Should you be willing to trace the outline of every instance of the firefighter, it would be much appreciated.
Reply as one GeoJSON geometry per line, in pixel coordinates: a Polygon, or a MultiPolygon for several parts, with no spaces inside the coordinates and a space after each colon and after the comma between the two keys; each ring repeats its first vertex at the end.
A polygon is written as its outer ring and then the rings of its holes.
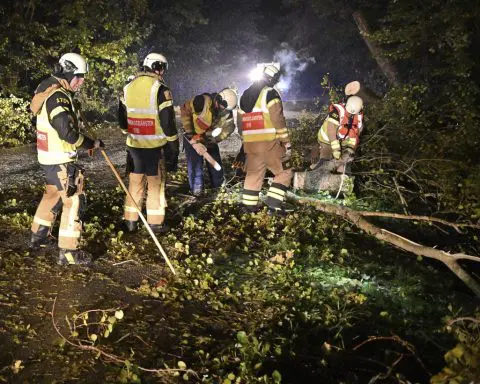
{"type": "MultiPolygon", "coordinates": [[[[204,188],[203,171],[203,154],[208,153],[221,167],[221,159],[218,143],[229,137],[235,131],[235,125],[232,111],[237,107],[237,95],[235,91],[226,87],[218,93],[206,93],[198,95],[185,103],[180,109],[182,123],[184,131],[184,145],[187,161],[187,168],[190,190],[194,196],[200,196],[203,192],[204,188]]],[[[207,161],[207,169],[210,179],[211,187],[215,189],[221,186],[224,180],[224,175],[223,168],[217,170],[207,161]]]]}
{"type": "MultiPolygon", "coordinates": [[[[129,191],[137,206],[141,209],[145,190],[144,178],[146,178],[147,189],[146,208],[148,225],[156,232],[165,232],[168,228],[164,222],[167,204],[165,194],[165,171],[175,172],[177,168],[179,151],[179,145],[171,89],[164,83],[164,75],[168,68],[168,62],[164,55],[157,53],[149,53],[143,61],[143,69],[124,87],[123,98],[119,106],[119,126],[127,135],[127,171],[129,175],[129,191]]],[[[127,231],[132,232],[136,230],[139,216],[134,204],[127,195],[124,208],[124,217],[127,231]]]]}
{"type": "Polygon", "coordinates": [[[346,103],[339,103],[330,105],[328,117],[326,118],[318,132],[319,154],[320,162],[327,161],[334,159],[339,163],[335,170],[338,174],[350,173],[350,165],[353,160],[355,151],[359,143],[359,138],[363,128],[363,100],[358,96],[348,94],[348,84],[346,90],[347,98],[346,103]]]}
{"type": "Polygon", "coordinates": [[[286,125],[281,97],[273,87],[279,80],[281,71],[274,65],[268,65],[264,68],[262,78],[258,81],[253,83],[243,94],[240,99],[240,107],[238,115],[238,123],[242,136],[244,150],[246,154],[246,175],[242,197],[243,209],[250,213],[259,210],[259,195],[267,169],[271,171],[275,176],[267,194],[266,202],[269,214],[286,215],[284,203],[286,192],[290,184],[293,174],[291,167],[288,162],[291,156],[291,147],[289,135],[286,125]]]}
{"type": "Polygon", "coordinates": [[[70,264],[87,264],[92,260],[86,252],[78,249],[82,228],[82,222],[85,209],[86,198],[84,190],[84,169],[77,164],[77,149],[91,150],[105,146],[101,140],[94,140],[80,133],[73,98],[84,82],[84,77],[88,72],[88,66],[85,58],[76,53],[67,53],[61,57],[51,77],[41,82],[37,88],[30,107],[36,118],[38,160],[46,176],[46,185],[45,192],[35,214],[31,228],[30,248],[36,249],[47,243],[56,215],[62,211],[58,238],[59,256],[57,263],[61,265],[70,264]]]}

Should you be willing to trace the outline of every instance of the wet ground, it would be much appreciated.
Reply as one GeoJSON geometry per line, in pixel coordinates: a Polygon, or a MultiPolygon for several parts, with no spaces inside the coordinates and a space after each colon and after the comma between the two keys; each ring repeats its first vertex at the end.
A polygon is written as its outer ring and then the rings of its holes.
{"type": "MultiPolygon", "coordinates": [[[[365,356],[325,354],[324,345],[356,345],[366,336],[398,334],[415,344],[434,372],[441,367],[443,354],[452,344],[451,338],[429,332],[439,327],[447,305],[471,301],[471,294],[446,271],[430,265],[418,265],[395,250],[362,237],[346,223],[328,217],[324,225],[320,215],[306,211],[292,219],[276,222],[261,214],[254,218],[241,217],[229,201],[211,204],[214,195],[197,200],[187,194],[184,152],[180,158],[180,174],[169,179],[169,224],[175,229],[160,240],[168,255],[177,255],[178,272],[190,273],[174,279],[145,231],[120,237],[123,192],[117,188],[117,182],[100,153],[91,159],[83,153],[79,160],[87,169],[89,201],[85,234],[89,237],[83,247],[93,253],[96,259],[90,268],[78,266],[67,268],[55,265],[58,249],[54,243],[34,253],[28,250],[29,223],[41,196],[43,176],[36,159],[34,145],[0,150],[0,383],[57,383],[140,382],[125,372],[126,363],[114,364],[111,358],[70,346],[72,315],[85,311],[123,310],[127,316],[101,345],[103,350],[152,368],[177,368],[179,360],[185,360],[210,383],[223,382],[231,370],[238,374],[239,359],[253,367],[259,362],[266,362],[266,371],[281,370],[286,383],[317,383],[315,377],[330,377],[325,383],[360,382],[364,370],[373,376],[379,370],[375,359],[388,361],[389,348],[374,348],[366,360],[365,356]],[[283,249],[282,241],[288,247],[304,247],[303,254],[312,253],[313,265],[305,261],[305,270],[324,276],[312,281],[287,266],[262,267],[272,248],[283,249]],[[263,335],[273,345],[277,342],[284,353],[275,359],[268,353],[238,351],[236,331],[250,327],[251,334],[263,335]],[[306,293],[319,282],[325,283],[329,274],[337,281],[351,281],[368,289],[368,309],[362,306],[364,295],[336,285],[306,293]],[[339,328],[306,321],[300,312],[291,312],[298,305],[322,319],[329,312],[339,328]],[[327,237],[332,237],[331,224],[342,236],[341,253],[327,237]],[[345,262],[347,248],[359,254],[355,262],[345,262]],[[341,329],[350,329],[339,343],[335,336],[341,329]],[[348,372],[344,357],[360,368],[348,372]],[[222,254],[230,242],[237,247],[227,256],[222,254]],[[259,254],[241,253],[247,243],[259,254]],[[207,254],[215,255],[215,264],[208,269],[207,254]],[[274,240],[259,243],[263,235],[274,240]],[[319,227],[307,233],[313,222],[319,227]],[[347,305],[346,297],[358,300],[347,305]],[[230,294],[235,288],[242,296],[230,294]],[[296,279],[307,279],[301,285],[296,279]],[[445,346],[440,351],[435,343],[445,346]]],[[[101,129],[99,136],[105,141],[107,154],[123,176],[125,167],[125,145],[122,133],[112,127],[101,129]]],[[[201,377],[179,378],[142,372],[142,383],[200,382],[201,377]]],[[[221,146],[224,159],[232,159],[240,146],[240,138],[235,134],[221,146]]],[[[404,371],[425,381],[426,371],[412,358],[405,361],[404,371]]],[[[98,312],[92,312],[89,322],[98,321],[98,312]]],[[[91,345],[88,338],[82,340],[83,345],[91,345]]]]}

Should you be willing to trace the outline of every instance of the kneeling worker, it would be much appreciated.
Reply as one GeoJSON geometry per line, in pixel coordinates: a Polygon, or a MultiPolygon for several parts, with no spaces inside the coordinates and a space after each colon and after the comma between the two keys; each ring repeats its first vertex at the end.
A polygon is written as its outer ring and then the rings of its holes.
{"type": "Polygon", "coordinates": [[[359,87],[358,81],[347,84],[345,91],[347,98],[346,103],[337,103],[329,106],[329,113],[318,132],[318,137],[320,156],[320,161],[328,161],[333,159],[337,160],[339,165],[335,168],[337,173],[350,173],[350,165],[353,160],[355,151],[359,143],[359,139],[363,128],[363,100],[355,92],[359,87]],[[354,86],[358,84],[358,88],[354,86]]]}

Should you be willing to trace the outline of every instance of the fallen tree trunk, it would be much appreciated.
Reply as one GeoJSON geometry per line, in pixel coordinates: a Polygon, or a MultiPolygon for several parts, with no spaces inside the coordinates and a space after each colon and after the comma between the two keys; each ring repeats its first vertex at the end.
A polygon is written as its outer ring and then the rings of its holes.
{"type": "MultiPolygon", "coordinates": [[[[340,206],[326,203],[315,199],[300,197],[290,193],[289,196],[294,198],[298,203],[312,205],[318,210],[340,216],[344,218],[362,230],[380,240],[391,244],[403,250],[415,255],[439,260],[443,263],[473,291],[478,298],[480,298],[480,284],[461,267],[458,261],[462,259],[480,262],[480,257],[468,255],[463,253],[453,254],[416,243],[406,238],[377,226],[369,222],[365,218],[365,212],[359,212],[344,206],[340,206]]],[[[402,215],[403,220],[406,215],[402,215]]],[[[411,219],[416,219],[413,215],[411,219]]]]}

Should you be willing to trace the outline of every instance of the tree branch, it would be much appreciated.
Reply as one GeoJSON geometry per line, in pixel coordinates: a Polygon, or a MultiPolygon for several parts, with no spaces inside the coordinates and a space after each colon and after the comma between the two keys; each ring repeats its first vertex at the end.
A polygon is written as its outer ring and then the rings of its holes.
{"type": "MultiPolygon", "coordinates": [[[[480,284],[471,276],[458,264],[457,260],[462,259],[466,259],[476,261],[480,261],[480,257],[461,254],[457,254],[453,255],[446,252],[422,245],[414,242],[397,234],[376,226],[367,221],[363,216],[367,216],[367,212],[360,211],[356,211],[347,207],[330,204],[311,198],[299,197],[291,193],[288,194],[301,204],[313,205],[318,210],[340,216],[346,219],[369,234],[380,240],[384,241],[410,253],[420,256],[435,259],[442,262],[475,293],[476,296],[480,298],[480,284]]],[[[409,217],[406,215],[400,215],[401,218],[409,217]]],[[[382,213],[376,213],[377,216],[382,213]]]]}

